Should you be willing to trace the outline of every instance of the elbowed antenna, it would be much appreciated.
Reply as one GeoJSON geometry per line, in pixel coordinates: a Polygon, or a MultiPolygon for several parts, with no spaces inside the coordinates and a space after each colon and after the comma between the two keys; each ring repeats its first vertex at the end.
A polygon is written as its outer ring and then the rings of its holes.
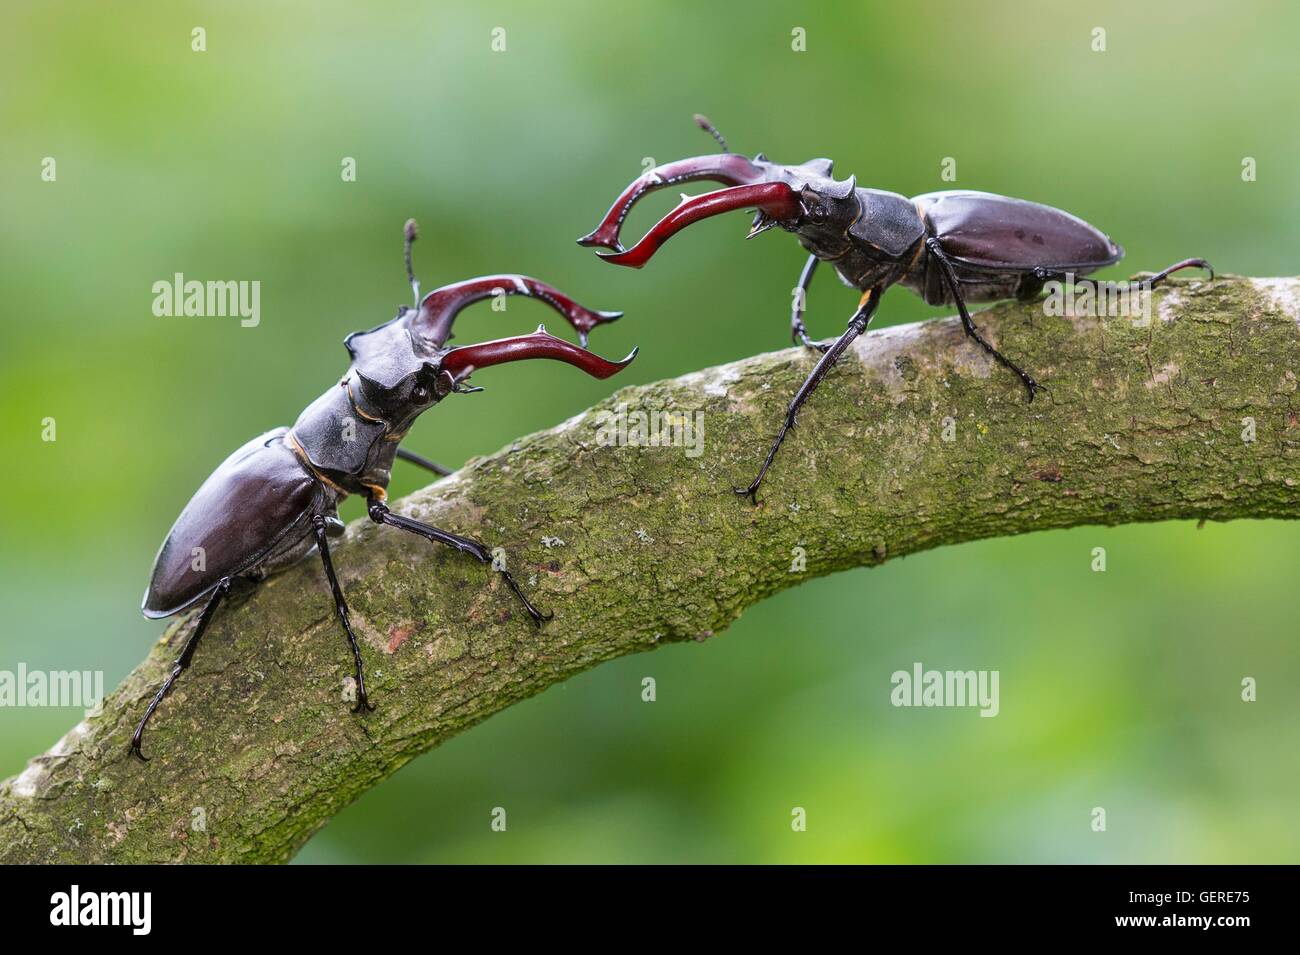
{"type": "Polygon", "coordinates": [[[408,281],[413,291],[413,307],[418,307],[420,303],[420,284],[413,271],[412,250],[413,243],[418,239],[418,226],[415,218],[409,218],[404,225],[404,259],[408,281]]]}
{"type": "Polygon", "coordinates": [[[696,124],[702,129],[711,135],[719,145],[723,153],[729,153],[730,150],[726,140],[718,129],[707,117],[697,112],[693,117],[696,124]]]}

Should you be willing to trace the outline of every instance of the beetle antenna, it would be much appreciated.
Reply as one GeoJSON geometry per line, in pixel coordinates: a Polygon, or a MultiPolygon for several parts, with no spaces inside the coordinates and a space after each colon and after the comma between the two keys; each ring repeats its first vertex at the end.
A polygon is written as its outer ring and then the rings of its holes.
{"type": "Polygon", "coordinates": [[[694,115],[694,122],[702,129],[709,133],[717,142],[720,146],[723,153],[728,153],[730,152],[727,142],[720,132],[712,123],[709,119],[702,114],[698,113],[694,115]]]}
{"type": "Polygon", "coordinates": [[[407,276],[414,294],[414,307],[418,308],[420,304],[420,284],[413,271],[412,254],[412,245],[418,237],[418,226],[415,219],[411,218],[407,220],[404,226],[404,257],[407,276]]]}

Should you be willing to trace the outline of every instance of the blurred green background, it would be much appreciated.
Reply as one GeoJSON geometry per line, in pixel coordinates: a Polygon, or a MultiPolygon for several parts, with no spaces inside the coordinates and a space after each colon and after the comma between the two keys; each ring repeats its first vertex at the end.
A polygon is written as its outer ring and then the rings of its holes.
{"type": "MultiPolygon", "coordinates": [[[[912,194],[942,188],[941,159],[957,159],[957,186],[1007,193],[1064,207],[1108,230],[1129,252],[1116,277],[1198,254],[1228,272],[1295,275],[1300,198],[1300,8],[1280,3],[962,3],[893,4],[507,3],[447,4],[11,2],[0,13],[0,267],[2,278],[0,668],[101,669],[115,686],[162,631],[137,612],[154,552],[174,517],[213,466],[252,435],[292,420],[346,366],[341,337],[389,318],[408,297],[400,255],[400,224],[414,215],[424,228],[415,263],[426,288],[495,270],[543,276],[592,306],[628,311],[592,343],[607,356],[643,347],[621,384],[650,381],[786,345],[788,297],[803,256],[779,231],[745,244],[746,216],[734,215],[687,230],[644,272],[608,268],[574,245],[642,164],[713,151],[690,114],[708,113],[739,151],[795,162],[826,155],[862,183],[912,194]],[[152,316],[152,283],[172,277],[261,280],[261,322],[152,316]],[[1255,157],[1259,180],[1242,182],[1242,158],[1255,157]],[[40,441],[44,417],[57,419],[57,442],[40,441]],[[356,158],[357,182],[341,181],[342,158],[356,158]],[[207,52],[191,51],[193,27],[206,28],[207,52]],[[57,159],[57,182],[40,180],[45,156],[57,159]],[[505,27],[506,52],[491,51],[492,28],[505,27]],[[1091,50],[1093,27],[1106,29],[1106,52],[1091,50]],[[806,52],[791,51],[793,28],[806,30],[806,52]]],[[[1272,522],[1197,527],[1191,522],[1037,534],[952,548],[808,583],[756,607],[719,639],[610,663],[505,712],[415,762],[337,817],[300,855],[300,861],[1122,861],[1295,861],[1300,855],[1300,705],[1294,647],[1300,527],[1272,522]],[[918,660],[928,667],[1001,670],[1001,716],[889,706],[889,674],[918,660]],[[1260,702],[1239,701],[1241,677],[1258,679],[1260,702]],[[489,830],[492,807],[509,809],[508,832],[489,830]],[[791,832],[791,806],[806,807],[808,832],[791,832]],[[642,677],[657,678],[658,702],[640,702],[642,677]],[[1090,831],[1092,807],[1107,808],[1108,832],[1090,831]],[[1089,570],[1096,546],[1108,549],[1107,573],[1089,570]]],[[[566,418],[601,398],[610,387],[548,362],[483,376],[488,392],[422,418],[406,446],[452,465],[566,418]]],[[[0,777],[16,772],[79,718],[73,710],[0,709],[0,777]]],[[[513,300],[505,317],[480,306],[461,331],[464,341],[522,332],[551,315],[540,304],[513,300]]],[[[838,331],[857,297],[824,273],[809,296],[814,335],[838,331]]],[[[937,315],[903,290],[890,292],[882,324],[937,315]]],[[[673,203],[663,195],[632,218],[630,236],[673,203]]],[[[393,492],[408,493],[424,479],[400,464],[393,492]]]]}

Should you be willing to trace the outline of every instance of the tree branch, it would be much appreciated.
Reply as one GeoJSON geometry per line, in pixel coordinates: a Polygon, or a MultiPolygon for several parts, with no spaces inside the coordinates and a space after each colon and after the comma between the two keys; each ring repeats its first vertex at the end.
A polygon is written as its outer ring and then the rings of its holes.
{"type": "Polygon", "coordinates": [[[150,726],[148,766],[128,758],[128,736],[194,620],[180,620],[95,714],[0,788],[0,860],[56,862],[284,862],[339,809],[416,756],[497,711],[609,658],[720,632],[751,603],[810,577],[951,543],[1049,528],[1182,518],[1300,517],[1300,431],[1295,368],[1300,364],[1300,279],[1178,282],[1156,293],[1149,328],[1124,319],[1048,318],[1042,303],[1000,306],[976,316],[988,336],[1051,389],[1029,405],[1016,378],[993,364],[950,319],[880,330],[859,341],[815,395],[779,456],[755,509],[730,491],[752,477],[792,394],[814,360],[793,348],[624,391],[550,431],[530,436],[393,505],[393,509],[504,547],[513,570],[554,621],[537,633],[491,573],[465,556],[366,522],[355,522],[333,552],[360,633],[377,711],[358,718],[341,698],[351,664],[318,563],[311,559],[266,582],[254,597],[219,612],[195,660],[150,726]],[[704,412],[704,453],[693,457],[676,447],[600,447],[595,412],[622,404],[635,411],[704,412]],[[791,571],[795,547],[806,552],[806,571],[791,571]]]}

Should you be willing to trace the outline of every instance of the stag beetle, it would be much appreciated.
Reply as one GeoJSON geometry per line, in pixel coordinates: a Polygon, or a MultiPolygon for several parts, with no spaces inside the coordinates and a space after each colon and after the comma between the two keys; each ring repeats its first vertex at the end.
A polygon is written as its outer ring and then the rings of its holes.
{"type": "MultiPolygon", "coordinates": [[[[792,338],[823,355],[789,404],[783,423],[754,482],[735,491],[757,503],[756,493],[798,412],[852,341],[866,330],[886,288],[897,282],[935,306],[956,305],[966,334],[1023,382],[1031,400],[1043,386],[984,339],[970,317],[966,303],[1035,298],[1049,281],[1067,281],[1119,262],[1124,250],[1096,228],[1069,213],[1037,203],[976,191],[943,191],[908,198],[892,192],[858,187],[854,176],[842,182],[832,179],[833,161],[822,158],[791,166],[772,163],[760,152],[752,160],[730,152],[724,138],[706,118],[696,114],[696,123],[715,138],[723,153],[688,158],[649,169],[623,191],[595,230],[577,240],[580,245],[611,250],[597,254],[606,261],[640,269],[669,238],[692,223],[732,210],[757,209],[748,239],[776,226],[795,234],[809,255],[798,280],[791,317],[792,338]],[[843,283],[864,292],[845,332],[831,342],[810,341],[802,318],[806,294],[819,261],[832,262],[843,283]],[[623,249],[618,232],[637,199],[654,190],[699,180],[722,182],[727,187],[693,197],[686,196],[631,249],[623,249]]],[[[1214,273],[1206,261],[1194,257],[1174,264],[1148,279],[1148,289],[1182,268],[1200,267],[1214,273]]]]}
{"type": "MultiPolygon", "coordinates": [[[[251,585],[318,550],[332,594],[336,613],[349,642],[355,668],[357,712],[370,709],[359,648],[330,555],[328,540],[345,532],[336,508],[350,493],[367,496],[369,519],[455,548],[486,564],[493,558],[485,544],[391,512],[384,502],[395,457],[444,475],[450,471],[398,447],[416,417],[449,395],[481,391],[464,383],[474,370],[535,357],[562,361],[604,380],[634,360],[637,350],[615,363],[585,351],[588,333],[595,326],[616,320],[622,313],[588,310],[546,283],[516,274],[476,278],[440,288],[421,298],[411,262],[411,247],[417,236],[414,220],[406,222],[404,251],[407,275],[414,293],[415,307],[401,306],[395,318],[368,331],[351,333],[344,341],[352,362],[345,376],[304,410],[292,428],[279,427],[253,439],[225,460],[203,484],[179,516],[158,552],[141,608],[150,619],[172,616],[207,598],[195,628],[134,732],[130,750],[142,760],[141,741],[147,722],[190,661],[217,608],[236,583],[251,585]],[[531,334],[454,348],[446,347],[456,315],[471,302],[503,293],[537,298],[556,310],[577,330],[583,349],[547,333],[542,325],[531,334]]],[[[537,626],[548,618],[530,602],[506,568],[495,568],[537,626]]]]}

